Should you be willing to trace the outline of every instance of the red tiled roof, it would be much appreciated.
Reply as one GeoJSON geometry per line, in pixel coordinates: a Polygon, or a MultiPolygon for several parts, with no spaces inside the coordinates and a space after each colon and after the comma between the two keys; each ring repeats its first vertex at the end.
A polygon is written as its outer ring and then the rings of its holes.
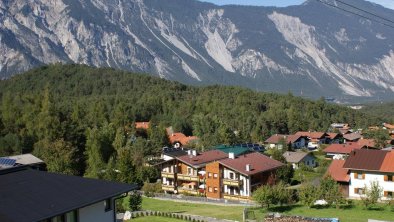
{"type": "Polygon", "coordinates": [[[386,123],[383,124],[384,126],[385,127],[388,129],[394,129],[394,125],[386,123]]]}
{"type": "Polygon", "coordinates": [[[363,146],[357,143],[347,143],[345,144],[332,144],[327,147],[323,152],[325,153],[329,153],[346,154],[350,154],[351,151],[357,149],[361,149],[363,146]]]}
{"type": "Polygon", "coordinates": [[[330,165],[328,169],[326,174],[331,176],[335,181],[340,182],[348,182],[350,181],[350,177],[348,174],[348,169],[343,168],[344,164],[345,164],[345,160],[333,160],[330,165]]]}
{"type": "Polygon", "coordinates": [[[334,139],[340,134],[336,133],[327,133],[328,137],[328,138],[333,139],[334,139]]]}
{"type": "Polygon", "coordinates": [[[351,152],[344,165],[344,168],[353,169],[364,170],[375,171],[379,171],[382,165],[386,155],[389,151],[380,150],[366,149],[361,149],[357,150],[354,150],[351,152]]]}
{"type": "Polygon", "coordinates": [[[251,175],[262,172],[267,171],[269,171],[280,167],[284,165],[284,164],[276,160],[270,158],[260,153],[256,152],[252,153],[251,153],[239,156],[234,159],[229,159],[229,158],[218,161],[223,165],[244,175],[251,175]],[[246,171],[246,167],[247,163],[251,165],[251,169],[250,171],[246,171]]]}
{"type": "Polygon", "coordinates": [[[190,142],[194,140],[198,140],[198,137],[194,136],[187,136],[182,133],[179,132],[175,133],[173,132],[172,127],[170,127],[166,129],[168,137],[169,140],[171,144],[175,144],[177,142],[181,143],[182,145],[186,145],[190,142]]]}
{"type": "Polygon", "coordinates": [[[394,151],[391,151],[387,153],[383,162],[380,168],[380,171],[385,172],[394,172],[394,151]]]}
{"type": "Polygon", "coordinates": [[[217,150],[209,150],[211,151],[207,151],[199,153],[198,152],[196,156],[190,155],[186,155],[178,157],[176,158],[179,160],[189,165],[194,166],[204,165],[210,162],[212,162],[216,160],[225,159],[223,158],[228,158],[228,154],[224,152],[217,150]]]}
{"type": "Polygon", "coordinates": [[[280,142],[278,141],[285,139],[287,140],[288,135],[279,134],[275,134],[273,135],[266,140],[265,143],[270,143],[275,144],[280,142]]]}
{"type": "Polygon", "coordinates": [[[320,139],[324,138],[327,134],[324,132],[308,132],[300,131],[295,134],[296,135],[305,136],[310,138],[313,139],[320,139]]]}
{"type": "Polygon", "coordinates": [[[361,146],[369,147],[371,148],[375,148],[375,141],[372,139],[360,139],[357,141],[357,145],[358,144],[361,146]]]}
{"type": "Polygon", "coordinates": [[[135,122],[135,128],[138,129],[148,129],[150,124],[150,122],[135,122]]]}

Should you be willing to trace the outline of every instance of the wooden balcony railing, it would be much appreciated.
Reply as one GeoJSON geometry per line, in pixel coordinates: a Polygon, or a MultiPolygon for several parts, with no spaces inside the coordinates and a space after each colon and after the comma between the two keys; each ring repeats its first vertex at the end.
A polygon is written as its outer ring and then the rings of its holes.
{"type": "Polygon", "coordinates": [[[189,181],[193,181],[198,182],[199,180],[199,176],[195,175],[178,174],[177,174],[177,179],[180,180],[189,181]]]}
{"type": "Polygon", "coordinates": [[[238,187],[242,185],[242,180],[227,179],[223,179],[223,184],[226,185],[230,186],[234,186],[238,187]]]}
{"type": "Polygon", "coordinates": [[[168,185],[162,184],[162,190],[167,191],[174,191],[175,190],[175,186],[173,185],[168,185]]]}
{"type": "Polygon", "coordinates": [[[174,179],[175,178],[175,174],[174,173],[162,172],[161,171],[161,176],[165,178],[170,178],[174,179]]]}

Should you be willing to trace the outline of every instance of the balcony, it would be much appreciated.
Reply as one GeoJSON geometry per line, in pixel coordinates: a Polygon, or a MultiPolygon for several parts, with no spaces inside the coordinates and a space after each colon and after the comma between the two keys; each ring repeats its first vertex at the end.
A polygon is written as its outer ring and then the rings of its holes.
{"type": "Polygon", "coordinates": [[[179,187],[178,190],[179,193],[186,193],[194,195],[198,195],[200,194],[199,190],[190,189],[181,187],[179,187]]]}
{"type": "Polygon", "coordinates": [[[162,190],[167,191],[175,191],[175,186],[174,185],[170,185],[162,184],[162,190]]]}
{"type": "Polygon", "coordinates": [[[175,178],[175,174],[174,173],[162,172],[161,171],[161,176],[164,178],[169,178],[174,179],[175,178]]]}
{"type": "Polygon", "coordinates": [[[241,180],[229,179],[223,179],[223,184],[226,185],[230,186],[234,186],[238,187],[242,185],[242,181],[241,180]]]}
{"type": "Polygon", "coordinates": [[[178,180],[188,181],[192,181],[197,182],[199,181],[199,176],[195,175],[194,175],[178,174],[177,177],[178,180]]]}
{"type": "Polygon", "coordinates": [[[237,195],[223,194],[223,198],[226,199],[230,200],[245,201],[249,201],[250,199],[250,197],[246,196],[237,195]]]}

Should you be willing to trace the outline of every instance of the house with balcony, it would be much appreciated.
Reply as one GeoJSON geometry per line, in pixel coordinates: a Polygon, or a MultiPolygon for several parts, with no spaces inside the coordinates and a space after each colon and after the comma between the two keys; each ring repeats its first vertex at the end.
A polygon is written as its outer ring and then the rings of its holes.
{"type": "Polygon", "coordinates": [[[248,200],[252,197],[252,192],[260,186],[269,183],[273,183],[275,179],[275,171],[284,165],[280,162],[272,159],[258,152],[255,152],[237,156],[230,152],[228,158],[215,161],[206,165],[206,196],[209,198],[222,198],[234,200],[248,200]]]}
{"type": "Polygon", "coordinates": [[[161,164],[162,189],[167,193],[185,193],[195,195],[205,195],[205,181],[206,175],[205,166],[209,163],[218,160],[223,159],[228,157],[228,154],[219,150],[212,150],[204,152],[198,152],[194,150],[188,150],[186,155],[177,156],[173,159],[167,161],[161,164]]]}
{"type": "Polygon", "coordinates": [[[382,200],[387,200],[393,198],[394,190],[394,151],[390,151],[369,149],[360,149],[351,151],[350,155],[342,165],[338,162],[337,166],[329,166],[329,174],[338,182],[348,182],[348,197],[350,198],[359,199],[365,195],[365,187],[369,187],[373,181],[376,181],[382,189],[382,200]],[[342,172],[340,176],[335,176],[338,172],[342,172]]]}

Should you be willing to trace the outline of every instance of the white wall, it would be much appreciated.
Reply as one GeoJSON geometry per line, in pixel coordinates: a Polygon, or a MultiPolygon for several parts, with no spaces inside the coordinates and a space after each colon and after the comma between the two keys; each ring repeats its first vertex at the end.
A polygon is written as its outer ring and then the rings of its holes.
{"type": "Polygon", "coordinates": [[[368,188],[369,187],[371,182],[376,180],[383,189],[382,196],[383,201],[385,199],[383,195],[384,195],[384,191],[389,191],[394,192],[394,182],[386,181],[384,181],[384,174],[382,173],[376,172],[364,172],[365,174],[365,179],[355,179],[354,176],[354,172],[351,172],[350,176],[351,176],[349,188],[349,197],[358,198],[360,198],[360,195],[354,193],[354,188],[364,188],[365,184],[368,188]]]}
{"type": "Polygon", "coordinates": [[[105,212],[105,201],[102,201],[95,204],[79,209],[79,222],[114,222],[114,214],[113,207],[112,205],[112,210],[105,212]]]}
{"type": "MultiPolygon", "coordinates": [[[[225,167],[223,173],[224,179],[229,179],[229,173],[231,173],[235,174],[235,178],[240,179],[238,180],[242,181],[242,185],[239,188],[239,193],[236,193],[233,195],[249,196],[250,194],[249,178],[239,173],[226,168],[225,167]]],[[[230,194],[230,186],[225,185],[224,188],[224,193],[229,194],[230,194]]]]}

